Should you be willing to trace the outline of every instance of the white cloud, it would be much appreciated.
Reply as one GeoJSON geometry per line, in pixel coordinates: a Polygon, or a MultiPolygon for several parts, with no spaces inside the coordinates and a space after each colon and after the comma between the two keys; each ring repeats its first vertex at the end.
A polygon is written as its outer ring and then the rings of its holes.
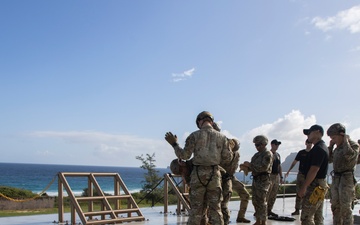
{"type": "Polygon", "coordinates": [[[59,163],[67,162],[69,157],[65,154],[71,153],[75,157],[80,157],[83,165],[85,161],[87,164],[98,165],[131,166],[136,167],[141,165],[140,161],[136,160],[136,156],[155,153],[156,164],[159,167],[167,167],[170,162],[169,160],[175,157],[172,147],[163,139],[162,140],[145,138],[129,135],[110,134],[101,132],[89,131],[70,131],[66,132],[50,131],[38,131],[28,134],[32,137],[41,138],[46,140],[51,139],[59,139],[66,143],[65,149],[52,150],[57,153],[59,158],[57,159],[59,163]]]}
{"type": "Polygon", "coordinates": [[[177,82],[181,81],[186,80],[189,78],[191,78],[195,71],[195,68],[191,68],[193,69],[190,69],[181,73],[173,73],[172,76],[173,79],[172,80],[173,82],[177,82]]]}
{"type": "Polygon", "coordinates": [[[356,52],[360,51],[360,46],[356,46],[358,47],[355,47],[351,49],[350,48],[350,52],[356,52]]]}
{"type": "Polygon", "coordinates": [[[304,143],[307,137],[303,133],[303,129],[308,128],[316,123],[316,119],[314,115],[306,117],[298,110],[294,110],[283,117],[278,119],[272,123],[264,124],[249,131],[244,134],[240,139],[241,145],[240,152],[241,158],[240,162],[246,161],[250,161],[252,156],[257,152],[252,141],[255,136],[260,135],[265,135],[269,140],[268,149],[270,149],[270,144],[271,140],[276,139],[282,142],[281,146],[280,146],[278,151],[281,156],[283,161],[290,153],[298,151],[305,147],[304,143]]]}
{"type": "Polygon", "coordinates": [[[350,9],[338,12],[335,16],[325,18],[319,17],[317,17],[313,18],[311,23],[315,25],[317,28],[325,32],[336,29],[341,30],[345,29],[350,31],[350,33],[356,33],[360,32],[360,5],[350,8],[350,9]]]}
{"type": "Polygon", "coordinates": [[[42,156],[54,156],[54,153],[48,150],[40,151],[38,151],[40,150],[36,151],[36,154],[41,157],[42,156]]]}
{"type": "MultiPolygon", "coordinates": [[[[51,144],[51,152],[45,151],[36,153],[42,157],[49,157],[51,163],[55,162],[61,164],[73,164],[77,162],[89,165],[106,165],[139,167],[142,163],[136,159],[136,156],[155,153],[156,166],[164,168],[168,166],[172,159],[176,158],[173,149],[163,138],[159,139],[152,139],[128,135],[111,134],[107,133],[91,131],[71,131],[67,132],[47,131],[37,131],[30,134],[31,137],[41,138],[51,142],[56,138],[67,144],[60,149],[56,149],[56,145],[51,144]]],[[[267,136],[269,140],[276,139],[282,142],[278,151],[281,156],[283,162],[290,153],[297,152],[305,147],[304,143],[307,137],[303,134],[303,129],[308,128],[317,123],[315,115],[305,116],[298,110],[295,110],[274,121],[254,128],[246,132],[240,137],[236,137],[227,130],[220,131],[230,138],[238,138],[241,144],[240,151],[241,158],[240,161],[250,161],[256,150],[252,141],[254,137],[261,134],[267,136]]],[[[347,133],[356,140],[360,135],[360,128],[350,130],[351,125],[344,121],[339,121],[347,127],[347,133]]],[[[189,131],[182,134],[178,135],[180,146],[184,146],[186,138],[190,135],[189,131]]],[[[323,138],[326,144],[330,140],[325,134],[323,138]]],[[[321,124],[325,130],[332,124],[321,124]]],[[[221,126],[223,122],[217,121],[221,126]]],[[[270,142],[267,147],[270,148],[270,142]]]]}

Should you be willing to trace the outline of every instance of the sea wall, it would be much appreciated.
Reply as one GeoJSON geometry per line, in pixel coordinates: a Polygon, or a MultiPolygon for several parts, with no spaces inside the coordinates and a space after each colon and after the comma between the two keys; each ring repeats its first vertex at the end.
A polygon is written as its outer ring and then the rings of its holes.
{"type": "Polygon", "coordinates": [[[0,199],[0,210],[28,210],[44,208],[53,208],[55,203],[55,198],[53,197],[41,197],[43,198],[39,198],[32,200],[21,202],[12,201],[4,199],[0,199]]]}

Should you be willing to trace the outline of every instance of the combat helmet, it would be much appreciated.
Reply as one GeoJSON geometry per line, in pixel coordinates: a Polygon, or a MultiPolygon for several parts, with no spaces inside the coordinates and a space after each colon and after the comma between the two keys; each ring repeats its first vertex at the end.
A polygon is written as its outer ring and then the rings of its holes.
{"type": "Polygon", "coordinates": [[[178,160],[180,159],[174,159],[170,164],[170,169],[173,174],[177,175],[181,175],[180,172],[180,166],[178,160]]]}
{"type": "Polygon", "coordinates": [[[336,135],[340,135],[342,133],[346,134],[346,129],[344,125],[340,123],[336,123],[332,125],[328,128],[327,133],[328,136],[336,135]]]}
{"type": "Polygon", "coordinates": [[[207,118],[211,119],[212,123],[214,121],[214,117],[213,116],[210,112],[206,111],[202,111],[204,112],[199,113],[196,119],[196,124],[199,129],[200,129],[199,125],[199,121],[203,119],[207,118]]]}
{"type": "Polygon", "coordinates": [[[268,141],[267,137],[266,137],[263,135],[259,135],[255,137],[254,136],[253,143],[257,144],[255,143],[261,143],[265,145],[269,144],[268,143],[268,141]]]}

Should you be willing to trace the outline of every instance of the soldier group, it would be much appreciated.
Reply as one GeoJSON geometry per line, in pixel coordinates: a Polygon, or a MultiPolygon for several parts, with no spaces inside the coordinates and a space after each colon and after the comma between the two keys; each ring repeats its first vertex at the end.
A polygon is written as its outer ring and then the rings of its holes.
{"type": "MultiPolygon", "coordinates": [[[[177,141],[177,136],[168,131],[165,135],[166,141],[173,147],[178,158],[172,162],[170,167],[185,178],[190,187],[189,192],[190,207],[188,225],[198,225],[203,224],[222,225],[230,223],[230,213],[228,209],[228,202],[234,189],[240,195],[241,203],[236,222],[243,223],[251,223],[245,218],[245,214],[250,196],[245,187],[234,175],[239,166],[240,156],[239,151],[240,143],[235,139],[230,139],[221,133],[211,113],[204,111],[196,117],[196,124],[199,129],[187,137],[184,148],[180,147],[177,141]]],[[[285,176],[287,176],[296,163],[300,161],[297,184],[297,197],[294,215],[299,215],[301,209],[301,224],[308,225],[314,224],[319,225],[323,224],[323,217],[322,213],[325,194],[329,188],[325,178],[328,171],[328,164],[333,162],[332,183],[330,187],[331,199],[331,207],[333,214],[333,224],[340,225],[353,225],[352,206],[355,195],[355,185],[354,170],[358,161],[359,149],[359,144],[351,140],[347,134],[344,125],[337,123],[329,127],[327,134],[331,140],[328,147],[322,139],[325,130],[319,125],[314,125],[302,131],[306,136],[306,150],[299,152],[285,176]]],[[[257,151],[253,156],[250,162],[246,161],[240,164],[240,168],[244,173],[251,172],[253,177],[252,184],[252,201],[255,211],[256,225],[265,225],[269,216],[276,215],[271,210],[276,198],[279,183],[283,182],[280,156],[276,151],[281,143],[275,139],[271,143],[271,149],[267,150],[268,138],[263,135],[258,135],[252,140],[257,151]]]]}

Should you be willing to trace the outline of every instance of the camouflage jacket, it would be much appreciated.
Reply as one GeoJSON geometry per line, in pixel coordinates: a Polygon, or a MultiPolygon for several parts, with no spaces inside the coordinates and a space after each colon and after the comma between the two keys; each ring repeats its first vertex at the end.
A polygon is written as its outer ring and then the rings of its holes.
{"type": "Polygon", "coordinates": [[[215,130],[209,125],[202,128],[192,133],[187,137],[184,149],[177,145],[174,148],[176,156],[184,160],[189,159],[193,154],[193,165],[209,166],[218,165],[222,163],[228,163],[233,159],[233,154],[229,147],[228,140],[226,136],[215,130]]]}
{"type": "Polygon", "coordinates": [[[349,139],[347,143],[347,141],[342,144],[343,145],[337,146],[333,151],[333,147],[329,147],[329,151],[333,153],[329,155],[329,163],[333,162],[333,168],[335,172],[339,173],[347,171],[355,170],[355,167],[358,159],[359,149],[359,145],[355,142],[349,139]]]}
{"type": "Polygon", "coordinates": [[[270,150],[265,149],[265,150],[255,153],[251,160],[251,164],[250,169],[252,171],[252,175],[255,176],[256,176],[263,173],[271,173],[273,160],[273,155],[270,150]]]}

